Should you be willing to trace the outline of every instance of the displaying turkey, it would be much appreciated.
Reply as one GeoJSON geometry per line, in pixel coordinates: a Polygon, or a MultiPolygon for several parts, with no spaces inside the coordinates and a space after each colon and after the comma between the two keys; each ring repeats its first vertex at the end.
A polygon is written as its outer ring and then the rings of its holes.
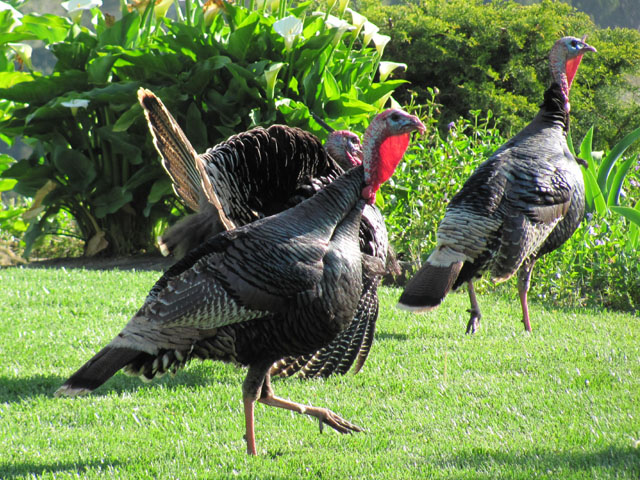
{"type": "MultiPolygon", "coordinates": [[[[251,130],[235,136],[198,155],[173,117],[160,100],[149,90],[139,89],[138,96],[164,167],[172,179],[175,192],[196,212],[177,223],[161,236],[159,243],[165,254],[172,252],[179,258],[214,234],[248,223],[290,207],[311,196],[339,176],[343,171],[361,164],[362,151],[359,136],[347,131],[334,131],[320,119],[315,120],[331,131],[324,148],[316,137],[300,129],[279,125],[251,130]]],[[[377,288],[382,276],[366,267],[363,271],[363,290],[354,319],[349,328],[321,350],[305,356],[282,359],[272,373],[281,376],[297,374],[302,377],[328,376],[334,373],[346,373],[356,361],[355,373],[363,366],[371,347],[378,313],[377,288]]],[[[388,236],[381,213],[374,205],[368,205],[364,208],[360,230],[360,245],[364,258],[375,257],[383,263],[387,261],[388,236]]]]}
{"type": "Polygon", "coordinates": [[[254,405],[256,401],[313,416],[343,434],[361,430],[327,409],[307,406],[276,397],[271,386],[269,370],[275,361],[286,356],[308,354],[324,347],[351,324],[362,290],[362,256],[359,246],[359,226],[364,205],[374,201],[377,189],[394,171],[408,145],[410,133],[415,130],[424,131],[424,125],[415,117],[392,108],[378,115],[365,132],[363,165],[348,171],[312,197],[280,213],[214,236],[192,251],[167,271],[152,288],[143,305],[116,337],[75,373],[57,390],[56,395],[75,396],[93,391],[120,370],[149,379],[178,369],[194,358],[219,360],[249,366],[242,388],[248,454],[256,454],[254,427],[254,405]]]}
{"type": "Polygon", "coordinates": [[[399,308],[418,312],[432,309],[440,304],[449,291],[467,283],[471,306],[467,334],[477,330],[481,316],[472,281],[488,270],[495,281],[506,281],[518,271],[518,287],[525,331],[531,331],[527,299],[532,269],[537,259],[561,246],[573,233],[582,221],[585,201],[583,177],[579,165],[580,159],[573,157],[568,148],[566,138],[569,127],[569,91],[583,54],[597,51],[582,40],[565,36],[556,42],[549,53],[552,85],[545,91],[544,100],[538,113],[531,123],[497,150],[489,159],[482,163],[452,199],[438,228],[436,248],[426,262],[407,284],[399,300],[399,308]]]}

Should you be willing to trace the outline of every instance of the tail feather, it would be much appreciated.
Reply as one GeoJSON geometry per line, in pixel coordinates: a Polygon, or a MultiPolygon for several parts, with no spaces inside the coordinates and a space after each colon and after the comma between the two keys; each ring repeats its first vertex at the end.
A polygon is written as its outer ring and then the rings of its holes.
{"type": "Polygon", "coordinates": [[[459,261],[446,266],[437,266],[427,262],[420,269],[408,282],[401,296],[398,304],[398,308],[416,312],[427,311],[432,309],[439,305],[451,289],[463,265],[464,261],[459,261]]]}
{"type": "Polygon", "coordinates": [[[114,347],[107,346],[100,351],[76,372],[55,392],[54,396],[74,396],[87,394],[99,387],[121,369],[141,355],[147,356],[148,354],[135,349],[114,347]]]}
{"type": "Polygon", "coordinates": [[[149,90],[140,88],[138,92],[138,98],[143,110],[156,147],[162,158],[162,165],[170,176],[176,192],[190,208],[197,211],[200,199],[203,192],[200,175],[197,167],[198,157],[197,153],[174,118],[166,108],[160,99],[149,90]]]}

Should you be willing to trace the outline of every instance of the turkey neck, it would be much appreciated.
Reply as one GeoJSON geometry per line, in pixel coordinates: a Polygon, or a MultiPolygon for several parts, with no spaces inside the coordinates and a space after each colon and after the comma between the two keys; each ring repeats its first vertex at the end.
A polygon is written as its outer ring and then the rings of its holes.
{"type": "Polygon", "coordinates": [[[569,129],[570,119],[570,115],[565,106],[568,101],[560,84],[554,82],[544,93],[544,98],[543,102],[540,106],[540,110],[538,116],[542,121],[556,125],[562,128],[566,135],[569,129]]]}
{"type": "Polygon", "coordinates": [[[311,197],[305,200],[293,208],[280,213],[280,217],[294,229],[304,233],[315,232],[322,237],[326,238],[331,236],[330,232],[345,218],[350,211],[358,205],[359,210],[363,210],[365,201],[359,202],[361,198],[360,194],[364,183],[364,169],[361,165],[350,170],[339,177],[333,182],[311,197]]]}

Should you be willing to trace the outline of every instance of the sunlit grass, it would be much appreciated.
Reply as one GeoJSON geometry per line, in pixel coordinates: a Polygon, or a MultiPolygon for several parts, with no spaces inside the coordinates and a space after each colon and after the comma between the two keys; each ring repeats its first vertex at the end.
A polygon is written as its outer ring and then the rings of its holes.
{"type": "Polygon", "coordinates": [[[8,269],[0,271],[1,294],[0,319],[0,478],[364,478],[387,479],[410,478],[637,478],[640,474],[640,323],[637,316],[603,311],[549,310],[541,303],[531,303],[533,334],[524,334],[516,295],[484,294],[480,299],[484,314],[482,328],[475,337],[465,336],[467,296],[452,294],[439,309],[426,315],[410,315],[393,308],[400,291],[383,288],[381,315],[372,354],[360,374],[318,381],[276,380],[273,385],[279,396],[330,408],[367,430],[362,434],[343,436],[327,429],[320,435],[317,424],[309,418],[261,405],[256,408],[257,459],[246,457],[241,399],[242,370],[219,363],[194,363],[176,376],[145,384],[119,373],[88,398],[56,399],[51,394],[70,374],[116,334],[141,303],[159,272],[8,269]]]}

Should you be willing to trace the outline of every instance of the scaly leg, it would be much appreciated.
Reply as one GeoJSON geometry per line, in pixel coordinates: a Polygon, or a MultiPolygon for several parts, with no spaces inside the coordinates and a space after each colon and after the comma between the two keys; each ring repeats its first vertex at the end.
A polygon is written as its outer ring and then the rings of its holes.
{"type": "Polygon", "coordinates": [[[262,386],[265,381],[265,377],[272,363],[265,363],[250,365],[246,376],[242,386],[245,423],[245,439],[247,443],[247,453],[250,455],[256,455],[257,453],[255,440],[254,413],[255,402],[261,395],[262,386]]]}
{"type": "Polygon", "coordinates": [[[521,305],[523,318],[522,321],[526,332],[531,332],[530,322],[527,297],[530,283],[531,274],[536,261],[536,258],[530,258],[524,261],[518,273],[518,289],[521,305]]]}
{"type": "Polygon", "coordinates": [[[361,428],[345,420],[333,412],[325,408],[304,405],[284,399],[275,396],[270,381],[270,375],[266,374],[260,397],[258,401],[264,404],[293,411],[302,414],[313,416],[319,420],[320,431],[322,432],[324,423],[341,433],[362,432],[361,428]]]}
{"type": "Polygon", "coordinates": [[[482,316],[480,311],[475,292],[473,284],[473,280],[468,280],[468,291],[471,307],[468,311],[471,315],[470,319],[467,325],[466,334],[475,334],[479,327],[480,320],[482,316]]]}

